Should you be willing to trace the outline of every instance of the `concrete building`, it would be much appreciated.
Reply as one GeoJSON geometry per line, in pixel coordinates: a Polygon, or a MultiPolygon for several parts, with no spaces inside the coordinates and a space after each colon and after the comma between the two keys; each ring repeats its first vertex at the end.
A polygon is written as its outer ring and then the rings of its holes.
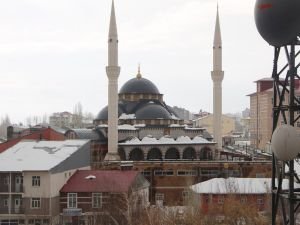
{"type": "Polygon", "coordinates": [[[19,224],[36,225],[59,224],[59,191],[73,173],[78,169],[90,169],[90,148],[88,140],[67,140],[65,141],[22,141],[0,154],[0,225],[10,224],[19,225],[19,224]]]}
{"type": "MultiPolygon", "coordinates": [[[[221,124],[221,136],[224,137],[222,136],[228,135],[235,131],[236,127],[235,126],[236,122],[234,118],[226,116],[227,115],[222,115],[221,124]]],[[[214,121],[214,116],[211,114],[206,116],[198,118],[193,121],[194,126],[197,127],[205,128],[209,133],[213,133],[214,121]]]]}
{"type": "MultiPolygon", "coordinates": [[[[268,151],[271,138],[272,134],[273,120],[273,78],[265,78],[255,81],[256,85],[256,92],[248,95],[250,98],[250,138],[251,146],[263,150],[268,151]]],[[[300,98],[300,81],[295,79],[295,94],[298,99],[300,98]]],[[[281,113],[278,121],[278,125],[285,123],[281,113]]],[[[288,104],[288,93],[283,100],[283,104],[288,104]]],[[[300,121],[295,124],[296,129],[300,129],[300,121]]],[[[295,112],[295,119],[300,113],[300,112],[295,112]]],[[[286,114],[287,121],[289,121],[289,116],[290,115],[286,114]]]]}
{"type": "Polygon", "coordinates": [[[63,112],[57,112],[52,114],[49,118],[49,124],[52,126],[56,126],[61,128],[66,127],[73,127],[73,119],[74,115],[72,113],[65,111],[63,112]]]}

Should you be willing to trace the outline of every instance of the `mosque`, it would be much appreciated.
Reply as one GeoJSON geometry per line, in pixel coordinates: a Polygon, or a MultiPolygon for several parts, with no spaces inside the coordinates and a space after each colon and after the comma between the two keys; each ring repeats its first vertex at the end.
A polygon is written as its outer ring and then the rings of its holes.
{"type": "Polygon", "coordinates": [[[94,129],[71,129],[65,135],[70,139],[91,139],[91,168],[96,169],[106,169],[135,170],[140,171],[151,184],[150,188],[149,197],[152,204],[182,205],[189,196],[186,188],[192,184],[216,177],[248,177],[267,174],[270,170],[268,162],[226,161],[220,161],[220,154],[222,150],[221,122],[222,108],[222,82],[224,75],[222,68],[222,44],[218,10],[217,13],[213,46],[213,69],[211,76],[213,83],[213,106],[214,122],[213,137],[203,128],[188,127],[165,102],[162,94],[154,83],[143,76],[139,68],[136,76],[129,79],[118,91],[118,79],[120,72],[120,67],[118,63],[118,38],[114,2],[112,4],[108,40],[108,65],[106,69],[108,80],[108,105],[101,109],[94,121],[94,129]]]}
{"type": "MultiPolygon", "coordinates": [[[[203,128],[192,128],[187,126],[165,102],[162,94],[153,82],[143,77],[139,69],[137,75],[125,83],[118,92],[118,79],[120,72],[120,68],[118,64],[118,37],[114,3],[112,4],[108,40],[108,65],[106,69],[108,80],[108,106],[104,107],[98,114],[94,122],[96,129],[102,130],[102,134],[107,137],[108,149],[105,160],[109,161],[120,160],[132,160],[136,161],[153,160],[213,160],[218,158],[218,152],[221,148],[222,140],[218,140],[221,128],[218,125],[214,131],[214,135],[216,142],[212,140],[212,136],[203,128]]],[[[222,60],[221,37],[218,12],[217,16],[214,41],[214,70],[212,73],[212,78],[214,82],[214,112],[220,111],[218,113],[214,113],[216,121],[220,124],[222,101],[221,102],[222,88],[221,83],[224,75],[222,69],[222,60]]]]}

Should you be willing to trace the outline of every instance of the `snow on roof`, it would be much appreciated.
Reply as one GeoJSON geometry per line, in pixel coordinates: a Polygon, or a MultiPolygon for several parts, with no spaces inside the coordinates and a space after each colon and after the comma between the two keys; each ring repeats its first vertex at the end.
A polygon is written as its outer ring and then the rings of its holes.
{"type": "Polygon", "coordinates": [[[138,127],[145,127],[147,125],[145,124],[136,124],[133,126],[138,127]]]}
{"type": "Polygon", "coordinates": [[[118,125],[118,130],[136,130],[138,129],[133,126],[128,124],[124,124],[122,125],[118,125]]]}
{"type": "Polygon", "coordinates": [[[20,142],[0,154],[0,171],[29,171],[34,170],[45,171],[49,170],[57,165],[66,159],[80,148],[90,140],[66,140],[64,141],[26,141],[20,142]]]}
{"type": "Polygon", "coordinates": [[[213,143],[200,136],[197,136],[193,138],[193,142],[198,143],[213,143]]]}
{"type": "MultiPolygon", "coordinates": [[[[226,178],[216,178],[212,179],[190,186],[190,189],[199,194],[230,194],[234,193],[245,194],[257,194],[270,193],[271,189],[271,178],[231,178],[224,179],[226,178]]],[[[288,179],[284,179],[282,185],[283,189],[288,189],[289,184],[288,179]]],[[[295,183],[295,188],[299,188],[300,186],[299,184],[295,183]]]]}
{"type": "Polygon", "coordinates": [[[174,139],[171,137],[167,135],[164,136],[159,139],[159,142],[164,143],[176,143],[174,139]]]}
{"type": "Polygon", "coordinates": [[[179,120],[179,118],[175,115],[172,113],[171,116],[171,118],[175,120],[179,120]]]}
{"type": "Polygon", "coordinates": [[[190,143],[191,141],[190,137],[186,136],[181,136],[177,138],[176,141],[176,142],[185,143],[190,143]]]}
{"type": "Polygon", "coordinates": [[[121,145],[156,145],[167,144],[169,145],[174,144],[178,145],[179,144],[215,144],[215,142],[211,142],[203,138],[204,137],[197,136],[193,139],[192,139],[187,136],[181,136],[176,139],[176,140],[173,138],[169,136],[164,136],[162,137],[158,140],[150,135],[149,135],[147,136],[146,136],[141,140],[135,137],[136,138],[132,138],[123,143],[118,144],[121,145]]]}
{"type": "Polygon", "coordinates": [[[122,113],[119,118],[120,119],[126,120],[127,119],[135,119],[136,118],[135,114],[128,114],[122,113]]]}
{"type": "Polygon", "coordinates": [[[175,124],[170,124],[169,127],[185,127],[185,125],[175,124]]]}

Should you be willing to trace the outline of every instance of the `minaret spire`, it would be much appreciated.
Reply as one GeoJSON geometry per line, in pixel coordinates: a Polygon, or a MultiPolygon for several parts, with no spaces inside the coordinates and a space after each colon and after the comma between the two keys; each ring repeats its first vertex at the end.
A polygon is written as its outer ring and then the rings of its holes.
{"type": "Polygon", "coordinates": [[[105,160],[120,160],[118,152],[118,79],[120,72],[120,68],[118,65],[118,40],[116,20],[115,14],[114,1],[112,1],[110,21],[109,27],[108,44],[108,66],[106,67],[106,71],[108,79],[108,151],[105,157],[105,160]]]}
{"type": "Polygon", "coordinates": [[[108,66],[118,66],[118,38],[116,21],[115,12],[114,1],[112,1],[111,11],[109,28],[108,43],[108,66]]]}
{"type": "Polygon", "coordinates": [[[213,45],[213,72],[212,70],[211,75],[213,82],[213,133],[215,142],[217,142],[217,146],[218,150],[222,150],[222,81],[224,77],[224,73],[222,70],[222,45],[220,25],[219,16],[219,8],[217,4],[217,13],[216,18],[214,38],[213,45]]]}
{"type": "Polygon", "coordinates": [[[219,70],[221,71],[222,69],[222,43],[221,34],[219,18],[219,7],[217,4],[217,11],[215,27],[214,38],[213,46],[214,48],[214,59],[213,66],[214,64],[214,69],[219,70]],[[215,54],[216,51],[217,54],[215,54]]]}

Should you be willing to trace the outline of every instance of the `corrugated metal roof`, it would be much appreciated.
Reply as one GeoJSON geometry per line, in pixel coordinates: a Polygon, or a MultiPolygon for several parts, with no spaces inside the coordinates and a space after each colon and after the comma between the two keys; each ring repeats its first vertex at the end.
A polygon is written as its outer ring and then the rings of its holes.
{"type": "Polygon", "coordinates": [[[130,188],[133,185],[139,174],[139,172],[135,171],[121,171],[113,170],[109,171],[93,170],[78,170],[68,181],[62,188],[59,192],[116,192],[114,193],[121,192],[128,192],[130,188]]]}

